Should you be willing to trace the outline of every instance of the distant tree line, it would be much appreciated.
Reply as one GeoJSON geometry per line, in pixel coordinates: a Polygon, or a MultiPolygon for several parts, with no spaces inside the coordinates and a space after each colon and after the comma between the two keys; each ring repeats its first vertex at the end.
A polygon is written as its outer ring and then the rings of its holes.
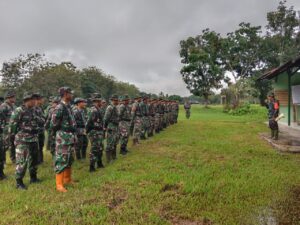
{"type": "Polygon", "coordinates": [[[271,89],[271,83],[268,81],[256,81],[256,79],[266,71],[278,66],[300,55],[300,18],[293,6],[288,7],[286,1],[280,1],[276,11],[267,13],[267,24],[263,32],[262,26],[254,26],[249,23],[242,22],[236,30],[228,33],[225,37],[208,28],[203,30],[202,33],[194,37],[189,37],[185,40],[180,41],[180,54],[182,66],[180,73],[189,90],[193,95],[203,97],[207,104],[209,101],[209,97],[217,90],[222,90],[221,94],[230,97],[230,103],[234,107],[240,106],[240,101],[251,96],[258,99],[263,104],[267,94],[271,89]]]}

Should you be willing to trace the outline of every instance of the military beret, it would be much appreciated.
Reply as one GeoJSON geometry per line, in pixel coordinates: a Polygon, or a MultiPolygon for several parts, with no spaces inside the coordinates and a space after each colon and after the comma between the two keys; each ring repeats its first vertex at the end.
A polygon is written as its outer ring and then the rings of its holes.
{"type": "Polygon", "coordinates": [[[60,96],[62,96],[66,93],[74,94],[74,93],[70,87],[61,87],[61,89],[60,87],[58,91],[60,96]]]}
{"type": "Polygon", "coordinates": [[[94,101],[102,101],[102,97],[100,93],[92,93],[91,96],[91,100],[94,101]]]}
{"type": "Polygon", "coordinates": [[[75,104],[77,104],[81,102],[86,102],[84,103],[88,102],[84,99],[82,98],[75,98],[74,103],[75,104]]]}
{"type": "Polygon", "coordinates": [[[23,101],[29,100],[34,98],[35,97],[33,93],[29,92],[24,92],[23,97],[23,101]]]}
{"type": "Polygon", "coordinates": [[[113,94],[110,99],[113,100],[118,100],[118,95],[114,94],[113,94]]]}
{"type": "Polygon", "coordinates": [[[9,90],[5,93],[5,97],[4,95],[5,99],[13,97],[17,96],[16,95],[16,94],[13,90],[9,90]]]}

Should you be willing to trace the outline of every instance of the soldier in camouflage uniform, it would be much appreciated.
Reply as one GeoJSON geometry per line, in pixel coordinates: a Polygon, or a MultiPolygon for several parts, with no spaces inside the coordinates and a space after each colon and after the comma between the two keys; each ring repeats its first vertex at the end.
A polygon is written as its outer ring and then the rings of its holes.
{"type": "Polygon", "coordinates": [[[155,112],[155,121],[154,125],[155,133],[157,133],[157,135],[160,131],[160,118],[159,107],[159,103],[158,99],[154,99],[153,107],[155,112]]]}
{"type": "Polygon", "coordinates": [[[75,147],[76,157],[78,160],[87,158],[86,157],[86,152],[88,144],[88,141],[85,130],[86,120],[85,110],[87,103],[87,101],[85,99],[81,98],[75,98],[74,102],[75,106],[72,110],[76,121],[77,131],[76,131],[78,142],[75,147]]]}
{"type": "Polygon", "coordinates": [[[179,111],[179,104],[176,100],[175,102],[174,100],[175,108],[174,123],[177,123],[178,119],[179,111]]]}
{"type": "Polygon", "coordinates": [[[148,96],[144,95],[146,96],[143,96],[143,100],[140,103],[140,107],[142,115],[142,126],[140,139],[143,140],[147,139],[146,138],[146,134],[148,134],[149,124],[149,116],[148,118],[149,113],[148,100],[148,96]]]}
{"type": "Polygon", "coordinates": [[[118,102],[118,96],[116,95],[112,95],[111,99],[111,103],[107,108],[104,117],[104,126],[107,133],[107,140],[106,155],[108,164],[111,160],[116,160],[116,149],[118,142],[119,133],[118,129],[119,121],[119,116],[117,108],[118,102]]]}
{"type": "Polygon", "coordinates": [[[6,178],[5,174],[4,173],[5,156],[5,152],[6,153],[4,148],[3,139],[3,131],[5,123],[5,117],[3,113],[3,112],[0,111],[0,180],[2,180],[6,178]]]}
{"type": "Polygon", "coordinates": [[[9,125],[9,132],[15,136],[16,156],[16,177],[17,189],[27,189],[23,182],[27,167],[29,168],[30,178],[30,183],[36,183],[40,181],[37,177],[38,151],[38,128],[39,118],[36,116],[34,108],[36,104],[35,96],[31,93],[25,93],[23,98],[24,104],[16,109],[12,114],[11,119],[9,125]]]}
{"type": "Polygon", "coordinates": [[[120,145],[120,154],[122,154],[124,155],[128,153],[127,146],[128,142],[130,133],[131,115],[131,110],[129,106],[129,103],[130,99],[128,95],[125,95],[120,97],[120,105],[118,106],[119,118],[120,118],[119,127],[120,145]]]}
{"type": "Polygon", "coordinates": [[[15,92],[11,90],[12,91],[8,91],[5,95],[5,101],[0,107],[0,111],[3,115],[4,117],[4,121],[1,123],[3,127],[2,126],[3,132],[3,145],[5,153],[8,149],[10,152],[10,158],[13,163],[15,163],[16,159],[15,152],[14,137],[15,136],[8,133],[8,127],[12,112],[14,111],[15,107],[16,98],[15,96],[15,92]]]}
{"type": "Polygon", "coordinates": [[[189,100],[186,99],[184,104],[184,108],[186,113],[186,118],[189,119],[190,117],[191,111],[190,113],[191,108],[191,104],[190,104],[189,100]]]}
{"type": "Polygon", "coordinates": [[[50,124],[53,112],[56,107],[60,101],[60,98],[58,97],[53,97],[51,101],[51,103],[47,109],[45,115],[46,119],[44,127],[48,134],[47,149],[49,149],[53,159],[54,159],[55,155],[55,135],[51,132],[50,128],[50,124]]]}
{"type": "Polygon", "coordinates": [[[68,87],[63,87],[59,89],[59,93],[61,97],[61,101],[56,107],[53,112],[51,120],[50,125],[51,132],[55,133],[55,140],[56,144],[55,151],[55,161],[56,183],[56,187],[57,191],[61,192],[65,192],[67,191],[64,186],[64,184],[72,184],[73,182],[71,176],[72,172],[71,168],[73,161],[73,156],[75,149],[75,145],[77,141],[76,132],[76,122],[74,116],[72,112],[70,103],[73,97],[73,91],[68,87]]]}
{"type": "Polygon", "coordinates": [[[149,120],[149,124],[148,137],[152,137],[154,135],[155,123],[155,109],[154,105],[155,99],[151,99],[148,104],[149,114],[148,116],[149,120]]]}
{"type": "Polygon", "coordinates": [[[38,93],[35,93],[34,96],[36,98],[36,102],[35,111],[36,115],[39,119],[39,121],[38,128],[39,126],[38,133],[38,145],[39,149],[38,154],[38,164],[43,163],[44,159],[43,154],[43,150],[45,138],[45,133],[44,135],[45,128],[44,128],[46,117],[43,109],[42,106],[44,103],[44,99],[42,95],[38,93]]]}
{"type": "Polygon", "coordinates": [[[139,144],[140,137],[141,133],[142,125],[142,113],[140,107],[140,103],[142,99],[139,95],[135,97],[135,101],[132,105],[131,114],[132,117],[131,122],[131,126],[133,126],[133,143],[134,145],[139,144]]]}
{"type": "Polygon", "coordinates": [[[103,126],[103,116],[104,116],[101,110],[101,105],[102,99],[100,94],[98,93],[94,93],[91,99],[93,103],[93,106],[89,109],[88,116],[86,124],[86,131],[90,140],[91,144],[90,159],[90,166],[89,171],[94,173],[95,169],[95,163],[97,163],[98,168],[102,168],[104,167],[102,162],[103,148],[104,133],[103,126]]]}

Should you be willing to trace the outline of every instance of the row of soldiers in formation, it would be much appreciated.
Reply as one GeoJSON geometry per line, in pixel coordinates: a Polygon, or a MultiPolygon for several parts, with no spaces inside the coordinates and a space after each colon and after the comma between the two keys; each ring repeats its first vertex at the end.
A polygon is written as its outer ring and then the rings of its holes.
{"type": "Polygon", "coordinates": [[[0,125],[1,129],[0,150],[0,179],[6,179],[3,171],[5,162],[5,153],[9,148],[11,160],[16,164],[16,187],[23,190],[27,188],[22,181],[28,167],[30,176],[30,183],[41,182],[37,177],[38,164],[43,163],[43,150],[45,139],[45,129],[48,134],[47,148],[52,154],[56,176],[56,189],[60,192],[66,192],[65,184],[73,184],[71,167],[74,160],[74,152],[77,159],[85,159],[89,139],[91,146],[89,171],[94,172],[97,168],[103,168],[102,156],[105,149],[107,164],[117,159],[117,146],[120,142],[120,154],[126,155],[128,151],[127,147],[129,136],[133,135],[133,145],[139,144],[140,140],[158,133],[171,124],[177,123],[179,107],[178,102],[155,98],[151,99],[147,96],[136,96],[132,102],[128,95],[123,96],[111,95],[110,104],[106,104],[99,93],[93,93],[91,97],[91,106],[86,110],[88,101],[80,97],[73,100],[73,91],[68,87],[60,87],[59,92],[59,97],[52,98],[45,112],[42,107],[44,100],[40,93],[24,93],[23,103],[19,108],[14,106],[16,99],[14,91],[9,91],[5,97],[5,102],[0,105],[0,125]],[[106,149],[103,145],[106,138],[106,149]]]}

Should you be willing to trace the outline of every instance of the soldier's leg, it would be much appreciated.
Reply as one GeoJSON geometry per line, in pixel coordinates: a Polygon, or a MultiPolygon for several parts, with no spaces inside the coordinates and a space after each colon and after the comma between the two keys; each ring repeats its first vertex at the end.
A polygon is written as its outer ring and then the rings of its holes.
{"type": "Polygon", "coordinates": [[[16,147],[16,171],[15,176],[17,185],[16,183],[17,190],[18,189],[25,190],[26,188],[26,187],[23,182],[23,179],[25,175],[27,168],[29,152],[29,145],[25,143],[26,144],[18,144],[16,147]]]}
{"type": "Polygon", "coordinates": [[[97,144],[97,137],[95,135],[91,135],[89,136],[91,144],[90,157],[90,165],[89,170],[90,172],[94,172],[95,170],[95,164],[97,160],[98,149],[96,148],[98,147],[97,144]]]}
{"type": "Polygon", "coordinates": [[[28,164],[28,165],[30,176],[30,183],[36,183],[41,181],[37,178],[37,166],[39,162],[39,156],[40,158],[39,151],[39,144],[35,142],[28,144],[29,146],[28,164]]]}
{"type": "Polygon", "coordinates": [[[14,138],[15,140],[14,136],[11,136],[10,141],[10,148],[9,146],[10,154],[10,158],[12,162],[12,163],[16,163],[16,151],[15,149],[14,138]]]}
{"type": "Polygon", "coordinates": [[[42,163],[44,160],[43,152],[45,137],[44,132],[40,133],[39,132],[38,139],[38,163],[42,163]]]}
{"type": "Polygon", "coordinates": [[[78,141],[75,147],[75,151],[76,159],[79,160],[81,159],[81,152],[83,144],[83,135],[79,135],[77,136],[78,140],[78,141]]]}
{"type": "Polygon", "coordinates": [[[83,139],[82,140],[83,142],[81,151],[81,155],[82,159],[85,159],[86,157],[86,153],[88,145],[88,139],[86,135],[83,135],[83,139]]]}
{"type": "Polygon", "coordinates": [[[5,152],[3,144],[3,135],[0,135],[0,180],[2,180],[6,178],[5,174],[4,173],[4,166],[5,160],[4,162],[5,158],[5,152]]]}
{"type": "Polygon", "coordinates": [[[145,117],[142,117],[141,122],[140,138],[142,140],[144,140],[146,138],[145,135],[146,130],[145,117]]]}
{"type": "Polygon", "coordinates": [[[111,129],[111,128],[107,130],[107,145],[106,150],[107,162],[110,163],[112,159],[116,159],[116,152],[115,154],[116,148],[115,150],[116,136],[117,134],[115,129],[111,129]]]}
{"type": "Polygon", "coordinates": [[[104,168],[103,161],[102,163],[103,147],[103,134],[100,134],[99,132],[97,139],[97,167],[100,168],[104,168]]]}
{"type": "Polygon", "coordinates": [[[141,120],[140,118],[136,118],[134,122],[134,126],[133,135],[134,139],[133,137],[133,143],[134,145],[139,143],[141,128],[141,120]]]}

